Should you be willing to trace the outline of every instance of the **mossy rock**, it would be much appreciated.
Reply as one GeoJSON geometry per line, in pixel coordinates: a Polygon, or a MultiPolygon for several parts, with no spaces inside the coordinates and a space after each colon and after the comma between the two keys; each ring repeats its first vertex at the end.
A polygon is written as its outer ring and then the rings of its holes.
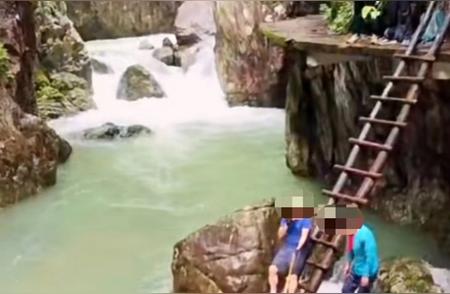
{"type": "Polygon", "coordinates": [[[11,67],[9,55],[6,49],[2,43],[0,41],[0,83],[7,82],[14,78],[10,70],[10,65],[11,67]]]}
{"type": "Polygon", "coordinates": [[[142,98],[146,97],[161,98],[165,96],[165,94],[162,89],[154,77],[143,67],[139,65],[134,65],[127,68],[120,81],[118,90],[117,94],[117,98],[120,99],[132,101],[142,98]]]}
{"type": "Polygon", "coordinates": [[[75,88],[86,89],[86,91],[89,87],[89,86],[86,80],[79,77],[74,74],[66,72],[62,72],[60,73],[52,74],[50,77],[51,82],[52,86],[64,92],[69,91],[75,88]]]}
{"type": "Polygon", "coordinates": [[[386,293],[443,293],[442,289],[434,283],[434,281],[426,262],[410,258],[400,258],[398,259],[392,259],[384,261],[381,266],[378,284],[379,291],[386,293]]]}
{"type": "Polygon", "coordinates": [[[44,71],[39,71],[36,75],[36,85],[37,101],[39,113],[40,116],[46,119],[54,119],[66,115],[74,114],[80,111],[86,110],[94,106],[91,96],[89,85],[87,81],[71,73],[64,72],[50,75],[50,77],[47,76],[44,71]]]}

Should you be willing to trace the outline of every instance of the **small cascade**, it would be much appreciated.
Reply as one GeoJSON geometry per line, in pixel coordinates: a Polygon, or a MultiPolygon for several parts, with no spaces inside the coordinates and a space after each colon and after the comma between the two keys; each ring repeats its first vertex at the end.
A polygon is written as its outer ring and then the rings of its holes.
{"type": "Polygon", "coordinates": [[[246,125],[246,122],[270,123],[270,121],[282,119],[282,110],[272,109],[261,109],[245,107],[228,107],[217,76],[214,53],[214,47],[215,41],[213,36],[206,36],[197,45],[199,49],[195,57],[195,62],[185,71],[180,67],[168,66],[152,57],[152,50],[144,49],[139,49],[139,43],[145,40],[156,48],[161,47],[163,38],[168,38],[175,44],[175,35],[165,34],[160,34],[149,36],[111,40],[102,40],[87,42],[87,49],[92,57],[106,64],[112,69],[113,73],[107,74],[93,73],[93,80],[94,100],[98,108],[71,117],[61,118],[50,123],[60,133],[67,136],[91,127],[95,127],[107,122],[111,122],[122,125],[141,124],[155,130],[162,129],[166,130],[171,127],[193,123],[201,123],[225,125],[246,125]],[[118,100],[116,96],[120,79],[127,68],[137,64],[143,66],[153,75],[168,97],[160,98],[148,97],[133,101],[118,100]]]}

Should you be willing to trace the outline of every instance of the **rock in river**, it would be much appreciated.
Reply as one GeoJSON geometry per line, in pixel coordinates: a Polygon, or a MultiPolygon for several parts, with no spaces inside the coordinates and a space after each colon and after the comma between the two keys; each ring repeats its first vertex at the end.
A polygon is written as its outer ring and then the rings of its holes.
{"type": "Polygon", "coordinates": [[[174,292],[195,293],[239,293],[243,292],[258,293],[264,293],[267,289],[267,269],[272,259],[276,234],[279,222],[279,217],[272,201],[260,205],[239,210],[211,225],[207,225],[176,244],[174,249],[172,267],[174,292]]]}
{"type": "Polygon", "coordinates": [[[109,74],[114,72],[112,68],[105,63],[97,59],[93,58],[91,58],[91,62],[94,72],[102,74],[109,74]]]}
{"type": "Polygon", "coordinates": [[[142,134],[150,134],[151,130],[146,127],[139,125],[123,126],[119,126],[112,123],[106,123],[101,126],[89,129],[84,131],[84,137],[87,139],[102,139],[111,140],[119,138],[127,138],[134,137],[138,136],[142,134]]]}
{"type": "Polygon", "coordinates": [[[380,292],[389,293],[443,293],[442,289],[435,284],[432,275],[428,266],[424,261],[407,258],[401,258],[383,262],[380,272],[378,285],[380,292]]]}
{"type": "Polygon", "coordinates": [[[143,67],[139,65],[134,65],[127,68],[121,79],[119,84],[119,88],[117,94],[117,98],[120,99],[132,101],[142,98],[146,97],[161,98],[166,96],[161,87],[151,73],[143,67]]]}
{"type": "Polygon", "coordinates": [[[139,44],[138,49],[145,50],[153,50],[154,48],[154,47],[148,39],[143,39],[139,44]]]}
{"type": "Polygon", "coordinates": [[[155,50],[154,49],[153,56],[154,58],[166,64],[166,65],[170,65],[170,66],[175,64],[175,50],[168,46],[164,46],[155,50]]]}

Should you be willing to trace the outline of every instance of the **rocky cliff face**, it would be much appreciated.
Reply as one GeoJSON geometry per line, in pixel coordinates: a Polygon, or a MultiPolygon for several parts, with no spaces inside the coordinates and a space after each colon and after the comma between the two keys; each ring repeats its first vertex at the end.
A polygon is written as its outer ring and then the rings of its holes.
{"type": "Polygon", "coordinates": [[[70,146],[64,141],[39,118],[34,115],[37,111],[34,88],[34,72],[37,54],[33,15],[34,5],[29,2],[0,2],[0,43],[5,46],[0,51],[0,69],[0,135],[0,206],[8,205],[37,192],[40,188],[54,184],[56,180],[56,171],[58,162],[65,161],[70,154],[70,146]]]}
{"type": "MultiPolygon", "coordinates": [[[[348,138],[357,135],[360,129],[357,118],[362,115],[367,116],[374,102],[369,99],[369,94],[380,94],[382,90],[381,75],[389,73],[393,70],[385,65],[391,65],[391,60],[358,61],[315,67],[302,70],[305,63],[300,53],[292,52],[290,56],[292,66],[289,71],[287,103],[286,133],[287,151],[286,160],[289,167],[294,173],[302,175],[314,175],[329,182],[337,175],[332,172],[332,166],[337,163],[344,163],[350,150],[348,138]]],[[[371,202],[372,206],[391,220],[404,223],[413,223],[431,229],[443,244],[442,248],[450,248],[450,220],[448,212],[450,205],[450,131],[448,127],[450,119],[450,98],[448,90],[450,83],[442,81],[429,81],[424,85],[424,89],[408,120],[410,125],[403,131],[385,169],[385,180],[379,184],[371,202]]],[[[381,142],[387,137],[386,127],[376,127],[370,140],[381,142]]],[[[369,158],[373,158],[373,154],[363,153],[359,164],[368,164],[369,158]]],[[[382,112],[394,115],[394,109],[390,107],[382,112]]]]}
{"type": "Polygon", "coordinates": [[[175,245],[173,257],[172,268],[174,287],[174,292],[191,293],[263,293],[267,291],[267,270],[272,260],[276,235],[279,223],[279,219],[273,202],[264,204],[237,211],[231,215],[222,219],[215,224],[206,226],[186,238],[175,245]]]}
{"type": "Polygon", "coordinates": [[[91,61],[85,48],[83,41],[70,20],[67,16],[67,8],[65,2],[61,1],[39,1],[35,10],[36,28],[36,33],[38,41],[38,53],[40,66],[38,70],[36,82],[38,111],[41,117],[53,119],[65,115],[73,114],[94,107],[94,103],[92,99],[92,90],[91,80],[92,74],[91,61]]]}
{"type": "Polygon", "coordinates": [[[230,105],[273,106],[284,106],[285,86],[283,82],[283,75],[279,73],[283,64],[283,50],[269,43],[259,30],[259,25],[264,21],[271,21],[284,18],[285,4],[277,4],[275,1],[271,2],[249,1],[237,0],[239,1],[215,1],[214,14],[217,32],[216,37],[216,49],[215,47],[217,69],[221,84],[230,105]]]}
{"type": "Polygon", "coordinates": [[[172,32],[177,9],[180,3],[173,1],[67,1],[68,11],[69,16],[72,21],[84,40],[103,39],[143,35],[153,33],[172,32]]]}

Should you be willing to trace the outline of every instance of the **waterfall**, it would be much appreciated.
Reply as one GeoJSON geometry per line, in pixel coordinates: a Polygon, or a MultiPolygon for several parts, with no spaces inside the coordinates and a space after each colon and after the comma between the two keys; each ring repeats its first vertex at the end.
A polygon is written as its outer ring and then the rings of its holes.
{"type": "Polygon", "coordinates": [[[154,130],[166,130],[181,124],[194,123],[226,124],[230,126],[237,124],[244,125],[250,121],[265,122],[269,123],[274,119],[279,120],[282,116],[282,110],[272,109],[261,109],[245,107],[228,107],[218,79],[215,63],[214,48],[215,41],[213,36],[205,37],[198,45],[199,49],[195,57],[195,62],[185,71],[181,68],[166,65],[152,57],[152,50],[139,49],[139,43],[146,40],[156,48],[161,47],[162,41],[166,37],[176,44],[174,35],[168,34],[160,34],[141,37],[91,41],[86,43],[90,56],[108,65],[114,72],[110,74],[93,73],[93,98],[98,108],[70,117],[61,118],[49,123],[60,133],[65,135],[108,122],[124,125],[139,124],[147,126],[154,130]],[[143,66],[153,75],[168,96],[161,99],[148,97],[134,101],[116,100],[116,94],[121,76],[128,67],[137,64],[143,66]]]}

